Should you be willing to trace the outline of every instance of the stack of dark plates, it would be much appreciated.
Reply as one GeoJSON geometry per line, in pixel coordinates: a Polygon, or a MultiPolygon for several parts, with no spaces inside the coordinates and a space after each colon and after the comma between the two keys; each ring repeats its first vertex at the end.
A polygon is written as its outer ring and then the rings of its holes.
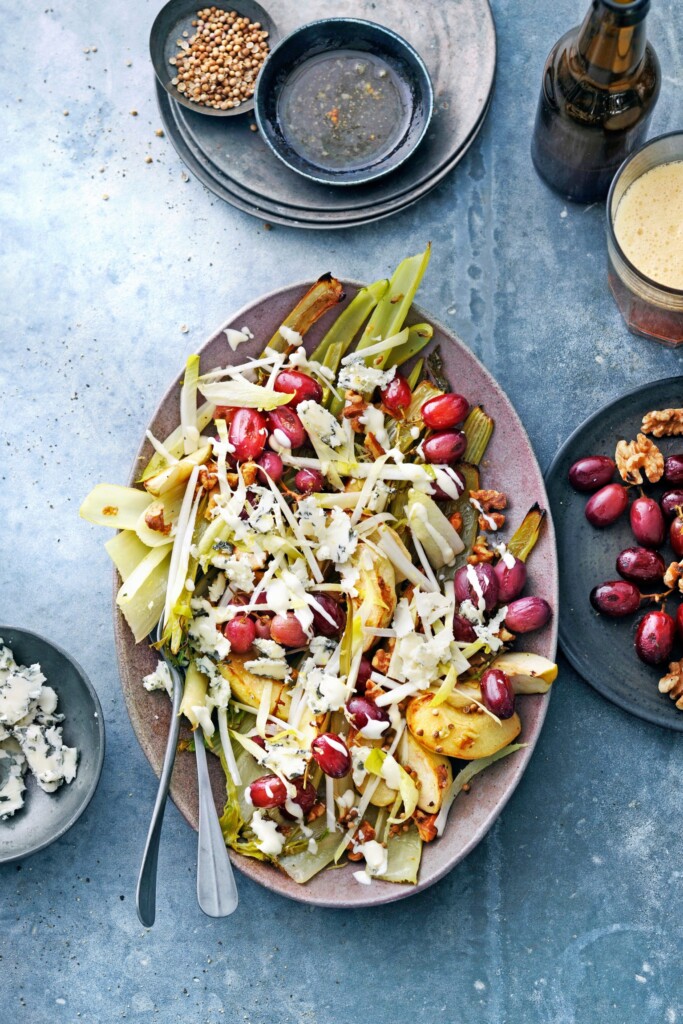
{"type": "MultiPolygon", "coordinates": [[[[227,119],[206,117],[181,107],[157,82],[157,95],[165,130],[188,169],[211,191],[232,205],[266,222],[325,230],[359,225],[382,219],[413,204],[442,181],[465,154],[481,128],[489,106],[494,78],[496,53],[495,30],[490,8],[484,0],[426,0],[418,6],[409,0],[379,0],[358,10],[359,5],[348,0],[335,5],[334,15],[368,17],[391,28],[409,41],[421,55],[431,75],[435,97],[434,114],[426,136],[415,153],[397,171],[366,185],[339,187],[318,184],[290,170],[270,152],[258,133],[253,130],[253,113],[227,119]]],[[[302,23],[329,16],[329,5],[323,0],[308,0],[296,6],[284,0],[272,0],[268,7],[283,36],[302,23]]]]}

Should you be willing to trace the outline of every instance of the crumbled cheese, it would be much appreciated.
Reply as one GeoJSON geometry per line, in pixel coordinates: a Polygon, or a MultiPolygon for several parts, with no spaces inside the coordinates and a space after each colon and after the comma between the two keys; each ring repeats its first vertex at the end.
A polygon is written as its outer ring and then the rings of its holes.
{"type": "Polygon", "coordinates": [[[221,570],[234,588],[245,593],[250,593],[254,588],[255,579],[253,570],[248,561],[237,554],[227,556],[220,554],[214,554],[211,559],[211,564],[221,570]]]}
{"type": "Polygon", "coordinates": [[[454,612],[454,606],[449,597],[440,593],[417,591],[414,596],[413,600],[418,614],[424,625],[432,626],[437,620],[451,618],[454,612]]]}
{"type": "Polygon", "coordinates": [[[314,444],[316,439],[333,449],[341,448],[346,443],[346,437],[342,427],[334,416],[325,408],[312,400],[306,400],[297,406],[297,414],[314,444]]]}
{"type": "Polygon", "coordinates": [[[360,570],[355,566],[353,566],[348,563],[345,564],[341,563],[338,568],[342,590],[345,593],[351,598],[358,597],[359,593],[356,586],[360,576],[360,570]]]}
{"type": "Polygon", "coordinates": [[[286,649],[279,644],[271,639],[261,638],[256,638],[253,645],[265,656],[272,659],[283,659],[286,655],[286,649]]]}
{"type": "Polygon", "coordinates": [[[25,785],[23,775],[30,768],[44,792],[53,792],[65,783],[71,782],[76,775],[78,752],[76,748],[64,746],[61,726],[64,716],[56,713],[58,700],[55,690],[48,685],[38,663],[30,666],[17,665],[11,650],[0,642],[0,776],[3,780],[0,790],[0,817],[6,818],[20,810],[24,803],[25,785]]]}
{"type": "Polygon", "coordinates": [[[286,660],[281,660],[268,657],[264,657],[244,662],[245,669],[255,675],[284,681],[289,679],[290,668],[286,660]]]}
{"type": "Polygon", "coordinates": [[[308,705],[314,714],[319,714],[339,710],[344,706],[350,695],[346,677],[326,672],[322,668],[314,667],[306,672],[305,687],[308,705]]]}
{"type": "MultiPolygon", "coordinates": [[[[188,628],[188,637],[196,651],[201,654],[206,654],[218,661],[224,660],[230,654],[230,642],[217,627],[216,621],[217,613],[213,608],[209,614],[201,615],[195,615],[190,622],[188,628]]],[[[191,607],[196,610],[194,601],[191,607]]]]}
{"type": "Polygon", "coordinates": [[[370,394],[376,387],[385,388],[395,376],[397,368],[394,366],[387,370],[366,366],[362,354],[353,358],[340,368],[337,380],[339,389],[348,390],[361,394],[370,394]]]}
{"type": "Polygon", "coordinates": [[[403,596],[397,603],[392,623],[392,627],[396,633],[396,636],[400,638],[405,637],[414,632],[414,623],[408,600],[403,596]]]}
{"type": "MultiPolygon", "coordinates": [[[[204,705],[193,705],[190,709],[204,733],[208,737],[212,736],[215,730],[211,716],[211,710],[204,705]]],[[[195,736],[195,743],[203,741],[201,736],[195,736]]]]}
{"type": "Polygon", "coordinates": [[[264,853],[269,856],[278,856],[282,851],[285,842],[285,838],[278,830],[277,824],[273,821],[265,817],[263,811],[259,809],[255,811],[251,819],[250,825],[257,838],[256,846],[264,853]]]}
{"type": "MultiPolygon", "coordinates": [[[[295,736],[285,735],[273,740],[265,739],[265,754],[261,762],[275,773],[289,779],[302,777],[306,770],[310,756],[310,752],[295,736]]],[[[299,816],[301,808],[294,812],[295,816],[299,816]]]]}
{"type": "Polygon", "coordinates": [[[208,588],[208,593],[209,601],[213,604],[217,604],[225,592],[227,584],[227,578],[224,572],[219,572],[208,588]]]}
{"type": "Polygon", "coordinates": [[[142,681],[144,687],[149,693],[158,690],[165,690],[172,700],[173,686],[173,680],[168,666],[164,661],[160,661],[157,666],[154,672],[145,676],[142,681]]]}
{"type": "Polygon", "coordinates": [[[331,512],[320,535],[320,541],[316,554],[320,560],[329,560],[339,564],[343,564],[348,561],[356,549],[358,542],[356,531],[351,527],[351,521],[342,509],[334,507],[331,512]]]}

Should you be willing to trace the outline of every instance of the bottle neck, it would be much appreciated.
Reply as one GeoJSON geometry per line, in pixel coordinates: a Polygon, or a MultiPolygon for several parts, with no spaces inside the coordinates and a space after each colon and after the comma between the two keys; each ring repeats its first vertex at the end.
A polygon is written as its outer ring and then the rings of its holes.
{"type": "Polygon", "coordinates": [[[611,84],[632,74],[644,58],[646,45],[646,21],[650,0],[592,0],[592,5],[578,31],[576,42],[576,54],[585,74],[599,84],[611,84]]]}

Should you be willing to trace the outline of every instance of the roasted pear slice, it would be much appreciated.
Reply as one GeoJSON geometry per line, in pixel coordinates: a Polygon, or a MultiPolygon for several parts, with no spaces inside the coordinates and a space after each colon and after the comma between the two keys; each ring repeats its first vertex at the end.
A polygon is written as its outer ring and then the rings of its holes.
{"type": "Polygon", "coordinates": [[[528,694],[547,692],[559,673],[557,664],[535,653],[518,651],[501,654],[493,661],[491,667],[500,669],[508,675],[512,684],[515,693],[528,694]]]}
{"type": "Polygon", "coordinates": [[[419,790],[418,808],[430,814],[437,813],[441,806],[444,792],[453,779],[451,761],[447,757],[424,748],[407,729],[403,734],[399,746],[399,763],[412,773],[419,790]]]}
{"type": "Polygon", "coordinates": [[[245,668],[245,662],[253,660],[253,655],[249,653],[244,655],[231,653],[227,659],[218,666],[221,673],[230,683],[233,696],[242,703],[254,708],[259,708],[264,690],[267,683],[273,683],[269,712],[284,720],[288,719],[291,702],[289,688],[282,680],[272,679],[252,673],[245,668]]]}
{"type": "MultiPolygon", "coordinates": [[[[375,628],[385,628],[391,623],[397,603],[396,590],[396,578],[393,566],[388,559],[373,552],[365,545],[359,545],[359,551],[351,561],[359,571],[359,578],[355,587],[359,595],[352,599],[354,615],[358,615],[364,626],[375,628]]],[[[377,641],[374,636],[365,636],[363,649],[367,650],[377,641]]]]}
{"type": "Polygon", "coordinates": [[[408,727],[415,738],[427,749],[458,759],[472,760],[492,755],[513,741],[521,732],[521,722],[517,714],[498,723],[480,709],[467,710],[463,707],[455,707],[449,701],[433,708],[431,694],[424,694],[413,699],[408,706],[406,714],[408,727]]]}

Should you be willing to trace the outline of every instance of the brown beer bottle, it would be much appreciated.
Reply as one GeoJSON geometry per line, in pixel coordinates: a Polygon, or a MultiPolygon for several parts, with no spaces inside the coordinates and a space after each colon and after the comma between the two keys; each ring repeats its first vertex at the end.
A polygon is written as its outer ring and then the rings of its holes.
{"type": "Polygon", "coordinates": [[[591,7],[581,25],[570,30],[554,46],[546,61],[531,150],[532,160],[539,175],[556,191],[572,201],[587,202],[605,199],[613,177],[623,160],[644,141],[651,116],[659,94],[661,77],[658,57],[646,38],[646,19],[651,0],[592,0],[591,7]]]}

